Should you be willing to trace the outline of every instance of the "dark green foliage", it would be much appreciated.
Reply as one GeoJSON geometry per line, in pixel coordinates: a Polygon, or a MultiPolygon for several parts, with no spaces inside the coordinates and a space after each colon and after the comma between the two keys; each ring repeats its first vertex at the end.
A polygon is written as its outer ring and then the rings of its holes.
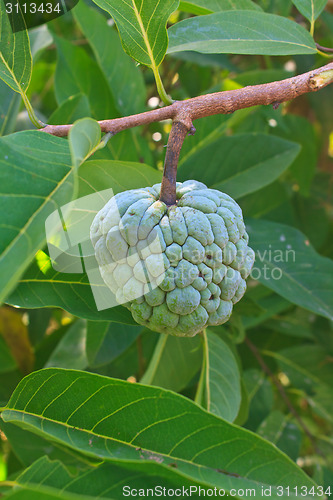
{"type": "MultiPolygon", "coordinates": [[[[124,488],[206,488],[237,489],[236,498],[247,498],[245,488],[253,488],[259,498],[263,488],[272,487],[271,498],[280,499],[278,487],[308,487],[307,499],[320,498],[309,493],[312,486],[332,487],[333,473],[333,262],[333,207],[331,193],[333,146],[332,86],[278,107],[262,106],[195,121],[196,135],[187,137],[180,156],[177,180],[195,179],[231,195],[241,207],[256,260],[244,299],[236,305],[230,322],[192,338],[178,338],[149,331],[136,324],[128,310],[121,306],[97,310],[94,295],[99,284],[88,281],[85,248],[77,244],[73,269],[56,269],[46,244],[45,221],[51,213],[75,199],[112,189],[116,193],[160,183],[170,123],[162,122],[120,132],[100,149],[101,132],[95,121],[143,112],[158,104],[151,97],[185,99],[196,95],[275,81],[324,65],[328,61],[316,51],[315,43],[333,47],[333,15],[325,0],[164,0],[133,0],[133,8],[119,0],[80,1],[73,11],[29,33],[12,33],[7,17],[0,11],[0,300],[0,482],[0,495],[15,500],[63,500],[122,499],[124,488]],[[35,131],[20,103],[21,95],[35,124],[34,113],[49,124],[69,124],[79,119],[67,140],[35,131]]],[[[65,214],[61,227],[69,231],[65,214]]]]}

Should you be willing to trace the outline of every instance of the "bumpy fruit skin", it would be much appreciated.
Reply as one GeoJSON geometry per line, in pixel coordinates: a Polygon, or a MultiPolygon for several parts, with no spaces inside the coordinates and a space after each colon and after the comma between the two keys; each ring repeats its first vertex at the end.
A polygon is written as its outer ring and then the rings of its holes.
{"type": "Polygon", "coordinates": [[[129,309],[137,322],[155,331],[180,336],[193,336],[207,327],[223,324],[230,318],[234,304],[242,298],[246,289],[246,280],[251,270],[255,256],[253,251],[248,245],[248,239],[240,207],[230,196],[214,189],[209,189],[202,183],[191,180],[177,184],[177,204],[169,207],[159,200],[161,185],[122,192],[114,196],[95,217],[91,227],[91,238],[103,280],[116,296],[117,300],[129,309]]]}

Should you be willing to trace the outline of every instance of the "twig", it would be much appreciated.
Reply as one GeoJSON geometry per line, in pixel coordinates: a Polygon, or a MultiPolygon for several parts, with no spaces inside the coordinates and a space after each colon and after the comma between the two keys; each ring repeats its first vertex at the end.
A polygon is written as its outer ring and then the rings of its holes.
{"type": "Polygon", "coordinates": [[[322,50],[320,51],[326,52],[333,53],[333,48],[331,48],[319,45],[317,42],[316,45],[317,49],[322,50]]]}
{"type": "MultiPolygon", "coordinates": [[[[172,105],[130,116],[99,121],[102,132],[111,132],[116,133],[134,127],[181,116],[189,121],[218,114],[228,114],[237,110],[258,105],[269,105],[277,102],[281,103],[295,98],[303,94],[319,90],[333,82],[333,62],[312,71],[287,79],[260,85],[246,87],[234,90],[214,93],[196,97],[183,101],[176,101],[172,105]]],[[[67,136],[72,125],[47,125],[42,131],[56,136],[63,137],[67,136]]]]}
{"type": "Polygon", "coordinates": [[[315,438],[296,410],[292,404],[285,391],[282,385],[278,379],[265,362],[259,351],[255,345],[246,336],[245,342],[257,360],[264,372],[269,376],[276,387],[289,410],[295,418],[311,442],[314,449],[319,455],[321,452],[317,447],[315,438]]]}
{"type": "Polygon", "coordinates": [[[173,122],[168,141],[166,155],[165,157],[164,170],[161,187],[160,200],[169,206],[176,204],[176,181],[178,161],[181,149],[186,136],[192,128],[192,122],[188,120],[183,120],[176,117],[173,122]]]}

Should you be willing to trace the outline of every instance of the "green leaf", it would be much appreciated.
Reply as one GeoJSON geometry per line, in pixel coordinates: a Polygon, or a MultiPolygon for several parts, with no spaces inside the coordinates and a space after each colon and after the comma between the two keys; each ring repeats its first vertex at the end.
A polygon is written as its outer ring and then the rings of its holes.
{"type": "Polygon", "coordinates": [[[81,93],[71,96],[60,105],[52,114],[48,120],[48,124],[70,124],[79,119],[82,118],[91,116],[91,112],[90,108],[89,101],[86,95],[81,93]]]}
{"type": "Polygon", "coordinates": [[[241,390],[239,369],[233,353],[226,343],[216,334],[207,330],[207,336],[205,370],[205,406],[209,412],[213,413],[231,422],[236,418],[240,408],[241,400],[241,390]]]}
{"type": "Polygon", "coordinates": [[[229,137],[223,137],[192,155],[179,166],[179,180],[183,181],[192,177],[205,183],[208,187],[221,190],[236,198],[255,191],[271,183],[281,175],[294,160],[300,149],[298,144],[275,137],[258,133],[241,134],[229,137]],[[201,168],[204,163],[205,169],[201,168]]]}
{"type": "Polygon", "coordinates": [[[33,310],[29,311],[29,317],[28,332],[30,341],[32,345],[36,346],[46,338],[46,331],[49,325],[51,318],[52,314],[52,310],[43,309],[38,310],[33,310]]]}
{"type": "Polygon", "coordinates": [[[71,96],[80,93],[85,94],[88,98],[94,118],[100,120],[114,118],[120,116],[116,108],[113,97],[103,74],[96,62],[88,56],[86,52],[80,47],[76,46],[61,38],[54,36],[57,49],[58,60],[55,75],[55,92],[58,103],[61,104],[71,96]]]}
{"type": "Polygon", "coordinates": [[[226,130],[236,124],[241,123],[251,112],[251,108],[240,110],[238,110],[231,115],[215,115],[203,118],[200,121],[200,126],[193,136],[187,136],[182,148],[179,162],[178,169],[186,162],[190,160],[199,150],[207,146],[225,134],[226,130]]]}
{"type": "Polygon", "coordinates": [[[0,14],[0,78],[16,92],[20,93],[28,113],[29,118],[34,125],[39,128],[44,125],[36,116],[32,107],[27,97],[26,92],[30,84],[32,67],[32,58],[29,39],[24,19],[19,8],[19,12],[14,11],[16,6],[12,5],[12,13],[7,14],[3,4],[0,14]]]}
{"type": "Polygon", "coordinates": [[[58,445],[51,443],[45,439],[15,425],[10,423],[6,423],[0,418],[0,428],[9,442],[11,449],[22,465],[28,467],[36,460],[43,456],[47,455],[50,460],[60,459],[64,463],[70,465],[77,465],[79,454],[76,455],[70,450],[61,449],[58,445]]]}
{"type": "Polygon", "coordinates": [[[235,425],[243,426],[247,420],[249,415],[249,401],[248,394],[246,390],[244,381],[241,378],[241,402],[240,406],[239,411],[234,421],[235,425]]]}
{"type": "Polygon", "coordinates": [[[300,447],[302,438],[301,431],[295,423],[291,421],[290,415],[284,415],[280,410],[275,410],[262,422],[257,431],[260,436],[274,444],[291,458],[295,461],[299,456],[300,447]]]}
{"type": "Polygon", "coordinates": [[[203,15],[210,14],[216,12],[231,10],[262,10],[261,7],[250,0],[189,0],[185,1],[180,1],[179,10],[191,13],[197,15],[203,15]]]}
{"type": "Polygon", "coordinates": [[[324,9],[326,4],[327,4],[327,0],[292,0],[293,3],[303,16],[307,18],[312,25],[324,9]]]}
{"type": "Polygon", "coordinates": [[[101,129],[99,124],[94,120],[90,118],[84,118],[74,123],[73,127],[71,127],[68,137],[72,160],[72,163],[76,168],[88,158],[97,150],[101,140],[101,129]]]}
{"type": "Polygon", "coordinates": [[[333,261],[318,254],[310,244],[306,237],[298,230],[287,225],[261,220],[251,219],[247,225],[250,236],[250,246],[256,251],[256,261],[251,276],[293,303],[327,318],[333,320],[333,283],[332,279],[333,271],[333,261]]]}
{"type": "MultiPolygon", "coordinates": [[[[37,370],[45,367],[45,365],[49,359],[59,343],[66,334],[71,325],[70,323],[61,326],[52,331],[52,335],[45,335],[38,345],[35,348],[35,354],[36,356],[34,369],[37,370]]],[[[35,309],[30,309],[29,314],[29,322],[31,313],[40,313],[50,312],[54,319],[55,318],[59,317],[59,311],[51,308],[37,308],[35,309]]]]}
{"type": "MultiPolygon", "coordinates": [[[[107,320],[135,324],[129,311],[120,306],[105,310],[98,311],[92,291],[96,294],[100,293],[104,296],[109,291],[100,279],[93,277],[90,284],[86,274],[77,274],[84,273],[80,255],[90,255],[80,249],[79,244],[86,244],[89,240],[89,232],[91,223],[95,214],[109,199],[111,195],[123,190],[150,186],[160,181],[161,173],[146,165],[135,163],[98,160],[84,162],[80,167],[78,176],[79,182],[78,193],[79,197],[95,194],[92,200],[77,200],[65,207],[61,214],[62,224],[58,223],[59,216],[57,211],[47,223],[48,227],[57,221],[57,232],[54,234],[56,253],[53,259],[57,261],[57,267],[53,269],[50,259],[45,253],[41,252],[37,255],[37,261],[32,264],[13,294],[7,299],[11,303],[29,308],[44,307],[60,307],[82,318],[94,320],[107,320]],[[66,233],[62,230],[65,223],[66,233]]],[[[98,267],[91,264],[88,257],[89,270],[98,267]]],[[[106,295],[103,299],[103,305],[110,299],[106,295]]],[[[53,238],[48,238],[48,242],[53,242],[53,238]]],[[[110,301],[110,307],[115,304],[110,301]]]]}
{"type": "MultiPolygon", "coordinates": [[[[12,483],[14,491],[20,491],[20,500],[35,498],[42,500],[57,499],[69,500],[118,499],[131,495],[136,496],[138,492],[147,491],[148,496],[150,491],[156,492],[156,496],[163,496],[163,492],[175,492],[180,493],[184,490],[188,492],[190,488],[206,487],[200,480],[191,481],[181,475],[172,467],[160,466],[154,463],[143,463],[127,464],[121,467],[116,465],[107,463],[96,467],[74,468],[75,476],[72,469],[66,467],[59,461],[50,461],[48,457],[42,457],[19,475],[12,483]],[[39,494],[43,496],[35,497],[39,494]]],[[[10,493],[9,498],[17,498],[10,493]]]]}
{"type": "Polygon", "coordinates": [[[9,348],[2,336],[0,331],[0,373],[4,373],[12,371],[16,369],[17,368],[17,364],[11,353],[9,348]]]}
{"type": "Polygon", "coordinates": [[[3,408],[7,403],[16,386],[22,378],[22,374],[18,370],[14,370],[9,372],[4,373],[0,373],[0,404],[3,408]]]}
{"type": "Polygon", "coordinates": [[[87,326],[87,334],[86,351],[90,367],[95,368],[109,363],[122,354],[136,339],[142,330],[141,326],[124,325],[119,323],[99,321],[88,321],[87,326]]]}
{"type": "MultiPolygon", "coordinates": [[[[128,380],[131,376],[131,380],[139,380],[144,373],[145,368],[152,356],[160,334],[147,329],[142,329],[140,333],[140,338],[134,342],[119,356],[107,365],[102,366],[98,368],[98,373],[102,375],[119,379],[128,380]]],[[[97,372],[97,369],[91,371],[97,372]]]]}
{"type": "Polygon", "coordinates": [[[21,101],[21,97],[2,81],[0,81],[0,137],[11,133],[14,131],[17,117],[21,101]]]}
{"type": "Polygon", "coordinates": [[[308,236],[311,243],[317,251],[325,250],[326,243],[330,237],[330,220],[328,216],[326,204],[322,202],[325,200],[327,189],[330,189],[327,183],[323,190],[318,184],[320,173],[314,180],[310,195],[307,197],[296,194],[293,207],[295,211],[295,216],[296,220],[295,224],[302,232],[308,236]]]}
{"type": "Polygon", "coordinates": [[[297,310],[293,309],[291,314],[285,314],[280,316],[276,315],[271,319],[265,322],[265,327],[275,332],[278,332],[289,336],[313,340],[314,335],[311,326],[312,314],[308,311],[298,308],[297,310]]]}
{"type": "Polygon", "coordinates": [[[288,17],[292,8],[292,4],[290,1],[286,2],[285,0],[257,0],[257,1],[261,6],[262,4],[263,9],[268,12],[274,13],[288,17]]]}
{"type": "Polygon", "coordinates": [[[115,31],[106,21],[105,17],[95,9],[89,7],[83,2],[79,2],[75,9],[73,10],[73,14],[81,29],[91,46],[97,61],[109,85],[118,109],[122,114],[127,115],[138,113],[144,110],[146,98],[146,92],[142,73],[132,60],[124,52],[120,42],[119,37],[115,31]],[[111,50],[105,50],[106,45],[113,48],[111,50]]]}
{"type": "Polygon", "coordinates": [[[278,364],[280,370],[284,372],[290,380],[291,384],[311,394],[316,386],[320,386],[323,383],[332,387],[333,385],[333,367],[329,360],[325,348],[317,345],[300,345],[284,349],[278,352],[272,352],[264,349],[263,353],[274,358],[278,364]]]}
{"type": "Polygon", "coordinates": [[[200,369],[202,354],[199,336],[191,338],[182,338],[169,335],[160,335],[155,350],[148,367],[140,382],[144,384],[153,385],[178,392],[184,389],[200,369]]]}
{"type": "Polygon", "coordinates": [[[250,11],[227,11],[184,20],[172,26],[168,31],[170,39],[168,53],[191,50],[204,53],[224,53],[274,55],[309,54],[316,52],[316,46],[310,34],[300,25],[286,18],[262,12],[250,11]]]}
{"type": "Polygon", "coordinates": [[[71,368],[81,370],[87,368],[88,362],[86,355],[86,344],[87,328],[86,321],[80,319],[74,322],[68,329],[65,335],[59,342],[45,366],[48,367],[71,368]]]}
{"type": "MultiPolygon", "coordinates": [[[[80,93],[87,96],[92,117],[98,120],[115,118],[120,116],[108,84],[105,77],[97,63],[80,47],[74,45],[65,40],[55,36],[55,39],[57,47],[58,61],[55,74],[55,92],[58,103],[64,105],[69,98],[80,93]]],[[[125,130],[113,137],[112,141],[108,142],[107,147],[102,151],[98,153],[106,159],[118,159],[132,161],[138,161],[141,156],[138,146],[128,147],[129,143],[135,144],[131,130],[125,130]]]]}
{"type": "Polygon", "coordinates": [[[333,403],[331,395],[332,391],[332,386],[323,383],[318,385],[316,389],[315,396],[307,398],[310,405],[314,412],[316,412],[320,417],[325,419],[329,423],[333,424],[333,403]]]}
{"type": "Polygon", "coordinates": [[[46,48],[51,45],[53,41],[53,37],[48,29],[46,24],[45,24],[33,29],[28,32],[29,36],[31,49],[31,53],[34,61],[37,59],[37,55],[46,48]]]}
{"type": "MultiPolygon", "coordinates": [[[[324,491],[327,487],[327,492],[332,489],[333,479],[333,473],[332,469],[324,465],[316,467],[316,471],[314,474],[314,478],[318,484],[324,485],[324,491]]],[[[329,454],[331,455],[331,449],[333,442],[333,440],[328,438],[323,438],[321,444],[324,445],[329,454]]],[[[324,448],[322,445],[321,447],[323,450],[324,448]]]]}
{"type": "Polygon", "coordinates": [[[325,10],[322,14],[322,18],[324,22],[330,30],[333,30],[333,14],[331,13],[327,10],[325,10]]]}
{"type": "Polygon", "coordinates": [[[31,77],[32,61],[28,34],[26,28],[19,31],[13,31],[11,25],[11,20],[14,24],[19,23],[21,29],[25,26],[23,17],[21,13],[15,13],[13,8],[13,14],[7,14],[2,4],[0,11],[0,78],[15,91],[23,95],[29,86],[31,77]]]}
{"type": "Polygon", "coordinates": [[[98,311],[92,291],[92,287],[99,285],[91,285],[86,274],[80,274],[60,273],[52,268],[51,262],[48,256],[42,252],[38,252],[40,257],[43,253],[43,257],[39,263],[33,262],[27,270],[23,277],[19,280],[18,285],[12,293],[7,299],[7,303],[26,308],[59,307],[67,311],[76,316],[86,319],[101,321],[105,320],[134,325],[136,324],[132,317],[131,313],[123,306],[113,307],[109,309],[98,311]]]}
{"type": "Polygon", "coordinates": [[[259,218],[270,212],[288,201],[288,193],[285,185],[284,185],[278,180],[253,193],[244,196],[239,202],[243,212],[245,214],[249,217],[259,218]]]}
{"type": "Polygon", "coordinates": [[[249,415],[246,423],[246,427],[254,431],[256,430],[259,425],[268,415],[272,410],[274,400],[274,396],[272,386],[263,373],[255,369],[249,369],[243,373],[243,380],[248,394],[249,404],[249,415]]]}
{"type": "Polygon", "coordinates": [[[0,300],[4,299],[13,288],[18,280],[33,258],[37,250],[45,244],[45,221],[55,208],[71,200],[74,190],[74,175],[72,170],[68,145],[65,140],[36,131],[27,131],[0,138],[0,208],[5,217],[0,227],[0,300]]]}
{"type": "Polygon", "coordinates": [[[140,163],[120,161],[94,160],[89,160],[79,167],[79,196],[84,196],[107,189],[112,189],[115,194],[124,190],[135,189],[150,186],[161,181],[161,172],[147,165],[140,163]]]}
{"type": "Polygon", "coordinates": [[[166,104],[171,104],[172,101],[165,91],[158,69],[159,66],[164,58],[168,44],[168,37],[166,29],[166,24],[169,17],[173,11],[177,9],[180,0],[157,0],[119,0],[93,0],[97,5],[108,12],[113,18],[117,26],[125,52],[139,62],[151,68],[154,74],[158,92],[162,100],[166,104]]]}
{"type": "MultiPolygon", "coordinates": [[[[205,411],[189,400],[174,393],[157,388],[135,384],[87,373],[70,370],[46,369],[29,375],[18,385],[2,415],[3,420],[18,425],[74,450],[84,453],[90,457],[125,465],[128,461],[136,467],[147,462],[164,471],[172,463],[177,472],[190,481],[198,479],[208,487],[224,488],[227,492],[232,488],[254,488],[253,495],[260,494],[262,484],[272,485],[272,497],[278,499],[276,485],[293,487],[297,485],[314,486],[312,480],[288,458],[269,443],[248,431],[231,424],[205,411]]],[[[244,497],[244,493],[237,496],[244,497]]]]}
{"type": "MultiPolygon", "coordinates": [[[[174,59],[178,60],[183,61],[190,64],[205,68],[214,67],[220,68],[227,69],[231,71],[237,71],[236,66],[230,61],[229,57],[225,54],[200,54],[199,52],[187,51],[180,52],[176,52],[169,55],[174,59]]],[[[182,68],[181,74],[184,75],[185,68],[182,68]]],[[[200,120],[203,122],[203,120],[207,120],[207,118],[200,120]]],[[[217,89],[220,90],[220,85],[217,89]]],[[[207,69],[205,73],[208,73],[207,69]]]]}
{"type": "Polygon", "coordinates": [[[151,0],[93,0],[97,5],[109,13],[113,18],[118,28],[124,49],[133,59],[153,69],[158,67],[161,63],[165,55],[168,44],[168,37],[166,29],[166,24],[171,13],[177,9],[180,0],[165,0],[161,1],[151,0]]]}
{"type": "Polygon", "coordinates": [[[317,160],[317,139],[313,124],[308,120],[300,116],[289,114],[284,116],[281,125],[272,129],[272,133],[277,136],[287,139],[291,139],[302,147],[299,154],[293,162],[290,168],[289,173],[298,185],[301,193],[308,197],[312,181],[316,170],[317,160]]]}
{"type": "Polygon", "coordinates": [[[291,72],[286,70],[282,68],[263,69],[259,69],[243,72],[235,76],[232,80],[242,86],[255,85],[263,84],[285,79],[289,78],[295,75],[291,72]]]}
{"type": "MultiPolygon", "coordinates": [[[[242,321],[245,329],[253,328],[265,322],[271,318],[275,318],[277,314],[289,309],[293,305],[282,297],[274,293],[268,296],[261,299],[260,300],[250,301],[249,308],[246,315],[242,316],[242,321]],[[256,314],[254,313],[256,306],[259,310],[256,314]]],[[[249,298],[250,290],[248,293],[244,300],[246,300],[249,298]]],[[[239,307],[242,308],[242,302],[239,307]]]]}

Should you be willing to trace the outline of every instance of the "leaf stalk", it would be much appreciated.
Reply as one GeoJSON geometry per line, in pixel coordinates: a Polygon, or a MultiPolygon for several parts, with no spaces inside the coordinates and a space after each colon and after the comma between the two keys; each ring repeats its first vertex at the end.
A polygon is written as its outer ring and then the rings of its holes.
{"type": "Polygon", "coordinates": [[[174,101],[170,98],[165,89],[159,72],[158,67],[154,66],[152,68],[154,75],[156,83],[158,93],[162,101],[165,105],[171,105],[174,101]]]}
{"type": "Polygon", "coordinates": [[[46,124],[37,118],[37,117],[27,96],[24,91],[23,93],[22,91],[21,95],[25,106],[28,113],[29,118],[33,124],[33,125],[39,129],[46,127],[46,124]]]}
{"type": "Polygon", "coordinates": [[[203,355],[203,359],[201,371],[196,393],[194,401],[199,405],[205,407],[205,400],[204,402],[205,390],[207,395],[207,408],[209,412],[210,390],[208,380],[209,382],[209,358],[207,332],[205,328],[200,334],[202,339],[203,355]]]}

